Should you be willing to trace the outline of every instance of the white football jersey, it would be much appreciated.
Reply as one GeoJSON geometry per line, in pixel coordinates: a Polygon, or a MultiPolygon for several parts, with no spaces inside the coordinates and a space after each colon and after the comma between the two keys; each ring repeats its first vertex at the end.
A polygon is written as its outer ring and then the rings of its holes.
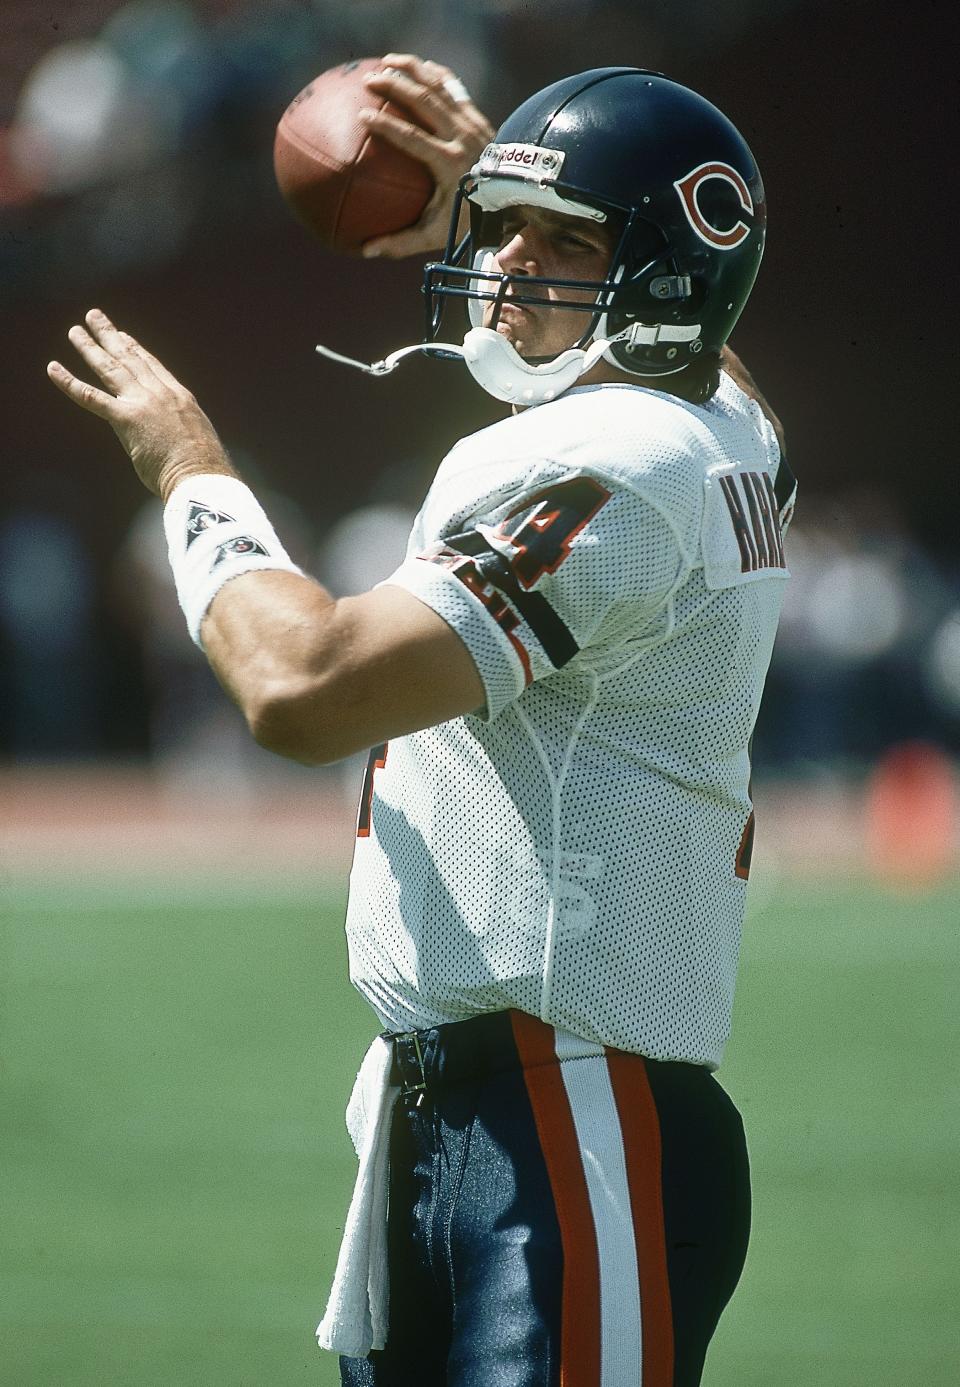
{"type": "Polygon", "coordinates": [[[482,709],[373,749],[363,787],[347,921],[352,979],[390,1031],[405,1031],[515,1007],[589,1040],[658,1058],[717,1066],[728,1034],[753,830],[748,749],[774,640],[785,579],[784,535],[793,484],[763,412],[724,374],[718,393],[703,407],[626,383],[577,388],[460,441],[445,458],[414,526],[405,562],[386,582],[404,587],[442,616],[467,644],[487,695],[482,709]]]}

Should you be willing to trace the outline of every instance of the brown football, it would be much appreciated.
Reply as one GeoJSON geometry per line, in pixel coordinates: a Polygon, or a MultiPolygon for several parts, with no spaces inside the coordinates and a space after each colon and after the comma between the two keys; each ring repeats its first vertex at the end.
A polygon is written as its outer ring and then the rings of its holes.
{"type": "Polygon", "coordinates": [[[360,109],[385,107],[392,113],[420,125],[414,113],[380,97],[363,84],[363,76],[384,66],[379,58],[352,61],[321,73],[296,96],[279,120],[274,147],[274,167],[279,190],[296,216],[328,247],[340,253],[357,254],[366,240],[406,228],[416,222],[434,190],[433,177],[423,164],[368,131],[359,117],[360,109]]]}

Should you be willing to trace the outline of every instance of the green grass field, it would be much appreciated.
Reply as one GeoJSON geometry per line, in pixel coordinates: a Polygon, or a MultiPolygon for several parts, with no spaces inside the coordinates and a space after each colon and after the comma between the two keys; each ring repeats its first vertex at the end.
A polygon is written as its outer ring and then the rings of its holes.
{"type": "MultiPolygon", "coordinates": [[[[335,888],[322,900],[308,883],[225,884],[211,878],[106,884],[97,890],[7,882],[3,888],[0,1161],[0,1381],[6,1387],[289,1387],[337,1382],[335,1363],[313,1344],[353,1177],[353,1157],[341,1118],[352,1077],[375,1023],[347,984],[341,901],[335,888]]],[[[746,938],[734,1034],[721,1076],[744,1112],[754,1162],[755,1232],[746,1271],[708,1359],[707,1387],[954,1387],[960,1379],[960,1203],[957,1053],[960,982],[960,882],[924,897],[891,897],[854,882],[787,879],[759,884],[746,938]]]]}

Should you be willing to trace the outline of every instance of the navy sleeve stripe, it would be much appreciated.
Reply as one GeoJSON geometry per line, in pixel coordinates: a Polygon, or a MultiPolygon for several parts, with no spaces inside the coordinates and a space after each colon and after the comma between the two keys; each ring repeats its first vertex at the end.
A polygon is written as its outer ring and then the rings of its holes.
{"type": "Polygon", "coordinates": [[[781,518],[787,505],[791,501],[797,491],[797,482],[784,456],[781,457],[774,483],[774,492],[781,518]]]}
{"type": "Polygon", "coordinates": [[[485,578],[513,605],[533,632],[554,668],[560,669],[578,653],[579,648],[571,632],[541,593],[522,589],[504,558],[490,547],[484,536],[477,531],[473,530],[443,540],[444,544],[460,553],[472,557],[485,578]]]}

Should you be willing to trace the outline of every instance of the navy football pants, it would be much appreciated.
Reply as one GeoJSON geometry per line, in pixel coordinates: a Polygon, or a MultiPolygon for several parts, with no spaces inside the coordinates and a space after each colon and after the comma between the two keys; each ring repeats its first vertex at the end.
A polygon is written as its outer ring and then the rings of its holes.
{"type": "Polygon", "coordinates": [[[656,1061],[587,1043],[519,1012],[502,1012],[416,1033],[395,1041],[394,1079],[405,1087],[392,1119],[389,1219],[390,1309],[387,1347],[364,1360],[341,1358],[341,1381],[349,1387],[697,1387],[711,1335],[742,1270],[749,1230],[749,1174],[742,1124],[734,1105],[705,1068],[656,1061]]]}

